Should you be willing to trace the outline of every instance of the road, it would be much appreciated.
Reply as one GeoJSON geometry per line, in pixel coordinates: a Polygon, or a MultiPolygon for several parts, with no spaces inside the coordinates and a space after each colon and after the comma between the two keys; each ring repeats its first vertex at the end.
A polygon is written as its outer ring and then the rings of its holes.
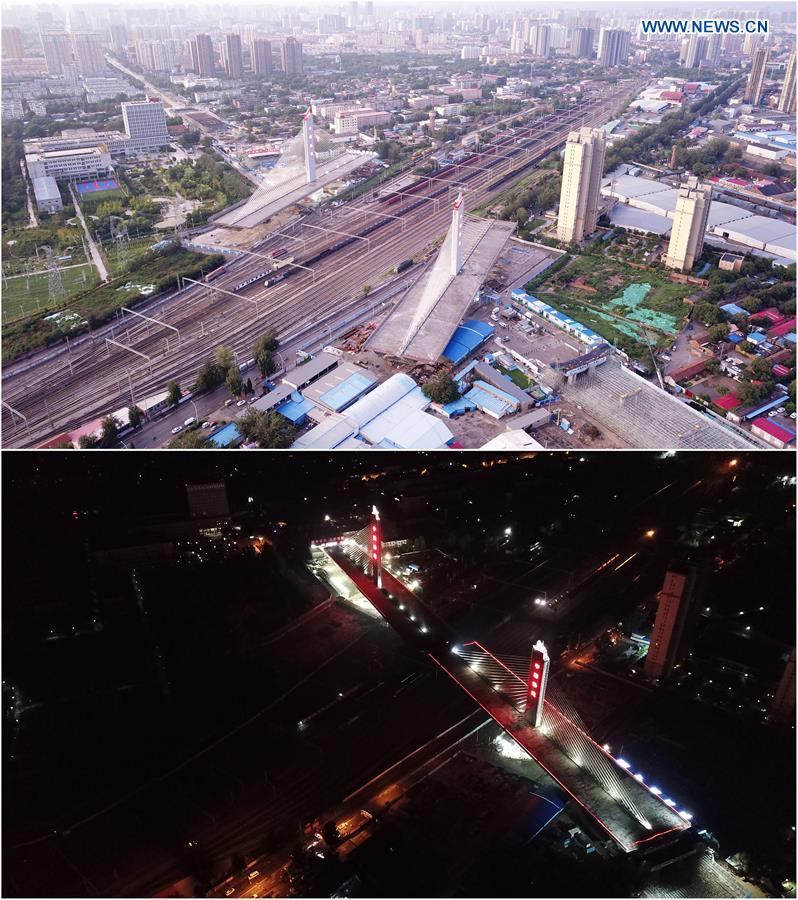
{"type": "Polygon", "coordinates": [[[108,281],[108,272],[101,253],[94,240],[87,225],[86,221],[75,191],[74,185],[70,183],[69,188],[77,216],[82,227],[89,251],[91,259],[102,281],[108,281]]]}
{"type": "Polygon", "coordinates": [[[483,151],[484,165],[466,161],[426,180],[430,194],[415,194],[387,207],[367,194],[339,208],[314,213],[267,237],[251,254],[230,261],[221,272],[205,279],[208,286],[192,285],[138,307],[145,314],[156,308],[158,318],[181,332],[178,346],[173,335],[131,318],[110,328],[122,330],[124,347],[105,347],[102,352],[85,339],[67,360],[63,349],[43,351],[3,367],[4,401],[28,419],[26,424],[3,408],[3,429],[5,446],[34,446],[51,437],[130,402],[139,399],[163,389],[169,378],[190,384],[202,360],[221,344],[230,345],[245,359],[256,337],[268,327],[275,328],[285,344],[315,327],[324,326],[362,304],[362,286],[379,284],[395,264],[425,251],[449,226],[452,193],[464,189],[471,210],[498,194],[551,151],[558,148],[576,125],[602,123],[632,89],[628,82],[600,98],[592,98],[533,123],[501,154],[496,147],[483,151]],[[287,249],[296,257],[286,281],[266,289],[257,284],[236,293],[235,284],[261,271],[276,249],[287,249]],[[46,403],[42,402],[42,384],[47,384],[46,403]],[[342,238],[341,233],[359,236],[342,238]]]}
{"type": "MultiPolygon", "coordinates": [[[[300,350],[314,353],[326,346],[334,343],[339,336],[355,326],[362,324],[382,315],[396,297],[401,296],[418,275],[418,269],[414,269],[388,282],[362,299],[359,305],[352,311],[330,325],[314,329],[286,345],[282,345],[279,353],[286,366],[270,377],[275,381],[301,364],[296,354],[300,350]]],[[[231,395],[223,384],[211,393],[194,395],[172,411],[162,415],[145,424],[137,431],[125,437],[119,446],[140,449],[165,446],[173,437],[172,428],[183,423],[191,415],[201,422],[210,419],[214,421],[234,420],[246,412],[247,407],[229,406],[224,405],[231,395]]],[[[243,375],[252,379],[254,386],[260,382],[260,374],[256,366],[252,365],[242,370],[243,375]]]]}

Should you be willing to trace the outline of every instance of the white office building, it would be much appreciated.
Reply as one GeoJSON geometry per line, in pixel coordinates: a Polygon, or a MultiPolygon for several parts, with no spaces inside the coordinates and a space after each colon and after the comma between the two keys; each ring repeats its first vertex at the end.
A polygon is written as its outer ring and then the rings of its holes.
{"type": "Polygon", "coordinates": [[[169,143],[169,136],[167,128],[164,107],[161,101],[146,100],[141,101],[122,103],[122,112],[126,132],[130,139],[134,151],[156,150],[169,143]]]}
{"type": "Polygon", "coordinates": [[[97,178],[109,176],[113,171],[112,159],[106,145],[80,149],[37,152],[26,155],[26,164],[29,175],[34,182],[37,178],[48,176],[58,180],[76,180],[86,178],[97,178]]]}

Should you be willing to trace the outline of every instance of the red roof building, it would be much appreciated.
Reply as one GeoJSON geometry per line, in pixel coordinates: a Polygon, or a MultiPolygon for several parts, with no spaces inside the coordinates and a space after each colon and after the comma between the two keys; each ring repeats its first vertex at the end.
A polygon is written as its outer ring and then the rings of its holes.
{"type": "Polygon", "coordinates": [[[795,331],[796,325],[796,317],[791,317],[768,330],[767,334],[771,339],[795,331]]]}
{"type": "Polygon", "coordinates": [[[774,324],[778,324],[784,321],[785,317],[777,308],[773,307],[752,314],[749,318],[767,318],[774,324]]]}
{"type": "Polygon", "coordinates": [[[796,434],[789,429],[773,421],[767,417],[763,416],[754,420],[751,424],[752,428],[752,432],[756,434],[772,445],[781,448],[795,440],[796,434]]]}
{"type": "Polygon", "coordinates": [[[726,411],[732,410],[741,404],[735,392],[730,393],[719,397],[713,401],[716,406],[726,411]]]}

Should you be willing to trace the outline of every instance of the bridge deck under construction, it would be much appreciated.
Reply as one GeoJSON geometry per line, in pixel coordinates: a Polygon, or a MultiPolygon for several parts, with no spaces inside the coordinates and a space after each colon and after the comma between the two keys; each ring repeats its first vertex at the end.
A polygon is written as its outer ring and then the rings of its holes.
{"type": "MultiPolygon", "coordinates": [[[[522,712],[492,685],[456,650],[455,635],[449,627],[424,606],[417,597],[387,571],[382,571],[383,586],[394,598],[388,598],[344,549],[341,545],[328,550],[330,556],[403,638],[424,652],[442,669],[538,763],[603,830],[622,851],[629,853],[666,835],[684,831],[690,827],[690,823],[621,767],[580,728],[571,721],[551,703],[547,701],[543,728],[534,728],[525,722],[522,712]],[[608,793],[593,776],[587,767],[587,759],[577,762],[560,749],[549,735],[560,729],[566,729],[577,737],[587,756],[605,755],[601,765],[612,765],[610,789],[623,796],[634,812],[608,793]]],[[[517,677],[507,668],[508,678],[517,677]]]]}
{"type": "Polygon", "coordinates": [[[462,243],[463,260],[460,272],[452,277],[445,270],[447,259],[439,257],[412,287],[370,339],[367,347],[380,353],[403,356],[416,361],[435,364],[514,230],[514,225],[508,222],[467,218],[464,225],[462,243]],[[403,350],[404,337],[410,332],[420,304],[426,302],[425,297],[431,293],[435,295],[431,297],[431,308],[423,324],[403,350]]]}
{"type": "Polygon", "coordinates": [[[320,190],[337,180],[343,178],[369,160],[372,156],[345,152],[317,165],[315,180],[308,182],[303,172],[287,177],[283,183],[272,188],[259,190],[241,205],[231,210],[216,220],[215,225],[238,228],[250,228],[262,223],[291,205],[320,190]]]}

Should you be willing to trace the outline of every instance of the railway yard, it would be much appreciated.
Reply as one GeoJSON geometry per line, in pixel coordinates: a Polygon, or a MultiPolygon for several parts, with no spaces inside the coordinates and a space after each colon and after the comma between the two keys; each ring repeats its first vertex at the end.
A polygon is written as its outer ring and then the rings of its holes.
{"type": "Polygon", "coordinates": [[[6,447],[35,447],[66,430],[159,391],[173,378],[187,391],[201,363],[220,345],[231,346],[245,369],[255,339],[268,328],[275,328],[284,348],[325,335],[349,311],[368,305],[368,291],[388,281],[396,264],[421,254],[445,232],[451,218],[450,203],[461,190],[470,211],[494,198],[565,141],[568,132],[583,125],[602,126],[639,84],[624,80],[600,96],[588,97],[498,138],[445,171],[409,182],[405,173],[346,204],[295,217],[205,278],[158,297],[91,333],[9,363],[3,370],[3,440],[6,447]],[[278,260],[282,278],[257,279],[278,260]]]}

